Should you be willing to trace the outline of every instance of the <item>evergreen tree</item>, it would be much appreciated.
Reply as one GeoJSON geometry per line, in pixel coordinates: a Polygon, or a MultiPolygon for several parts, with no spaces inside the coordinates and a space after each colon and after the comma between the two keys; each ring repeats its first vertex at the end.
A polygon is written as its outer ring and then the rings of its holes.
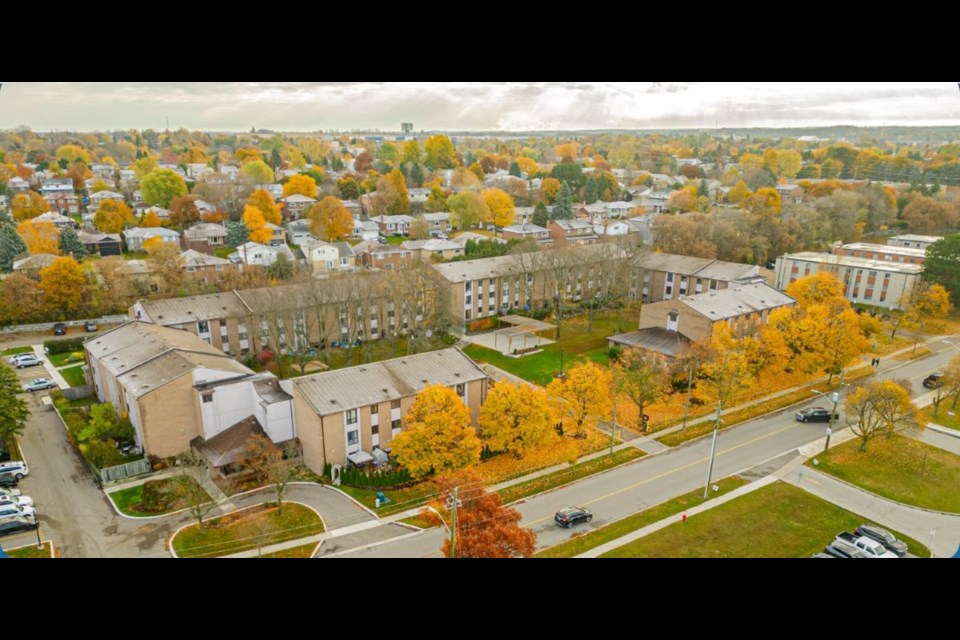
{"type": "Polygon", "coordinates": [[[60,232],[59,243],[61,254],[65,256],[72,256],[78,260],[87,255],[86,247],[81,243],[75,230],[71,227],[67,227],[60,232]]]}
{"type": "Polygon", "coordinates": [[[538,201],[534,209],[532,220],[533,224],[546,228],[549,221],[549,213],[543,201],[538,201]]]}
{"type": "Polygon", "coordinates": [[[27,246],[16,230],[15,226],[11,223],[7,223],[0,227],[0,271],[7,272],[11,272],[13,262],[28,253],[27,246]]]}
{"type": "Polygon", "coordinates": [[[701,180],[698,186],[698,196],[707,197],[709,198],[709,190],[705,179],[701,179],[701,180]]]}
{"type": "Polygon", "coordinates": [[[282,160],[278,150],[275,148],[271,150],[270,164],[274,169],[278,169],[282,164],[282,160]]]}
{"type": "Polygon", "coordinates": [[[417,187],[421,187],[425,178],[423,170],[419,163],[414,163],[410,169],[409,176],[412,181],[417,187]]]}
{"type": "Polygon", "coordinates": [[[585,204],[592,204],[596,202],[598,198],[598,188],[597,183],[593,178],[589,178],[586,183],[583,194],[583,200],[585,204]]]}
{"type": "Polygon", "coordinates": [[[226,223],[227,235],[225,240],[225,244],[230,247],[237,247],[247,242],[249,233],[247,227],[242,222],[234,221],[229,221],[226,223]]]}
{"type": "Polygon", "coordinates": [[[516,161],[512,161],[509,166],[509,170],[508,171],[509,175],[516,177],[521,177],[521,171],[519,165],[516,161]]]}
{"type": "Polygon", "coordinates": [[[572,207],[573,197],[572,191],[569,185],[565,182],[563,182],[558,192],[554,203],[553,214],[553,219],[557,220],[566,219],[572,219],[574,216],[572,207]]]}
{"type": "Polygon", "coordinates": [[[11,434],[21,434],[30,413],[26,403],[19,395],[22,391],[22,387],[17,375],[10,366],[0,366],[0,440],[8,439],[11,434]]]}

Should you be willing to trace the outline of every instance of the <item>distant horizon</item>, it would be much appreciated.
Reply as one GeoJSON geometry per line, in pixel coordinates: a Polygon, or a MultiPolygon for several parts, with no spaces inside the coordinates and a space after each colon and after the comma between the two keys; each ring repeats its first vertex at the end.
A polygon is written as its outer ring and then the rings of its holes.
{"type": "Polygon", "coordinates": [[[70,132],[144,130],[182,129],[247,134],[251,128],[289,133],[399,133],[401,122],[413,122],[414,132],[444,132],[470,134],[589,133],[613,131],[715,131],[753,129],[817,129],[837,127],[960,127],[960,92],[956,83],[583,83],[48,83],[3,82],[0,91],[0,130],[12,130],[24,125],[37,132],[70,132]]]}

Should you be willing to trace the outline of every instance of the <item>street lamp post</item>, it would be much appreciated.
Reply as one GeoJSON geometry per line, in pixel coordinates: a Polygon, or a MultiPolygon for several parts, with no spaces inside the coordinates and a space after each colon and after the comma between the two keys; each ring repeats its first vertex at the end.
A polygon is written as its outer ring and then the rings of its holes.
{"type": "Polygon", "coordinates": [[[708,471],[707,479],[704,492],[704,500],[706,500],[709,494],[710,483],[711,483],[717,444],[718,434],[721,418],[723,402],[718,399],[716,412],[714,429],[708,471]]]}
{"type": "Polygon", "coordinates": [[[814,393],[831,401],[832,403],[832,407],[829,416],[828,426],[826,430],[826,436],[824,454],[828,451],[835,418],[837,414],[837,408],[839,400],[839,389],[842,388],[845,371],[841,371],[839,382],[838,391],[834,391],[829,397],[825,394],[819,391],[813,390],[814,393]]]}
{"type": "Polygon", "coordinates": [[[564,350],[562,347],[559,349],[560,357],[560,367],[559,376],[558,376],[561,380],[564,376],[563,369],[563,362],[564,350]]]}
{"type": "Polygon", "coordinates": [[[456,533],[457,509],[459,501],[458,494],[459,487],[454,487],[452,495],[451,516],[451,525],[448,526],[440,512],[431,506],[426,506],[426,510],[435,514],[439,519],[442,525],[449,534],[450,546],[450,558],[456,558],[456,533]]]}
{"type": "Polygon", "coordinates": [[[43,545],[40,533],[39,520],[36,511],[34,511],[35,530],[37,538],[37,550],[43,550],[43,545]]]}

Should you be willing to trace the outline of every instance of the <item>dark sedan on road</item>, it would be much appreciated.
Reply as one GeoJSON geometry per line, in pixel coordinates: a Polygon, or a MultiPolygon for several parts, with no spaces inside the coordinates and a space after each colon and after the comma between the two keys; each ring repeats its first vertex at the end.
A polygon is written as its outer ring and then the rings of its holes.
{"type": "Polygon", "coordinates": [[[555,516],[555,522],[559,525],[568,528],[572,527],[579,522],[590,522],[592,519],[592,513],[587,509],[580,507],[568,507],[557,512],[555,516]]]}
{"type": "MultiPolygon", "coordinates": [[[[800,422],[830,422],[830,411],[821,407],[813,407],[811,408],[805,409],[796,413],[796,420],[800,422]]],[[[834,420],[839,419],[839,414],[834,414],[834,420]]]]}
{"type": "Polygon", "coordinates": [[[23,517],[12,517],[0,521],[0,536],[9,535],[32,530],[37,528],[37,523],[33,520],[23,517]]]}
{"type": "Polygon", "coordinates": [[[942,376],[943,374],[939,372],[935,372],[926,377],[922,382],[922,387],[929,389],[935,389],[943,386],[942,376]]]}

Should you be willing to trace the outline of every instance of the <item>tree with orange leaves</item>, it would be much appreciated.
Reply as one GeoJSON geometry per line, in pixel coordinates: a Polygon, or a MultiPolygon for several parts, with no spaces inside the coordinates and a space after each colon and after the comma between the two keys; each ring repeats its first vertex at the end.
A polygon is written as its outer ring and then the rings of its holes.
{"type": "Polygon", "coordinates": [[[281,215],[279,207],[276,205],[273,197],[270,193],[262,189],[258,189],[251,194],[246,203],[247,207],[254,207],[259,210],[264,220],[271,223],[279,225],[281,222],[281,215]]]}
{"type": "Polygon", "coordinates": [[[266,222],[261,211],[258,207],[248,205],[244,207],[243,222],[247,228],[250,241],[263,244],[269,242],[272,237],[272,231],[266,226],[266,222]]]}
{"type": "Polygon", "coordinates": [[[30,254],[48,254],[59,255],[59,231],[52,222],[44,221],[27,220],[17,224],[17,231],[26,244],[30,254]]]}
{"type": "MultiPolygon", "coordinates": [[[[521,514],[515,509],[502,505],[499,494],[486,492],[476,474],[464,471],[457,475],[438,478],[437,483],[442,500],[434,503],[431,507],[441,514],[445,526],[452,523],[454,535],[444,540],[441,550],[446,558],[504,558],[531,557],[536,550],[536,533],[520,526],[521,514]],[[456,521],[454,524],[452,509],[456,501],[456,521]]],[[[428,520],[436,521],[439,517],[432,511],[426,510],[420,515],[428,520]]]]}
{"type": "Polygon", "coordinates": [[[86,280],[78,262],[73,257],[57,257],[52,264],[40,271],[40,287],[44,294],[44,304],[50,312],[61,318],[72,315],[78,311],[82,303],[86,288],[86,280]]]}
{"type": "Polygon", "coordinates": [[[162,222],[156,212],[152,210],[148,210],[146,214],[145,213],[140,222],[140,226],[148,228],[157,227],[163,226],[162,222]]]}
{"type": "Polygon", "coordinates": [[[570,368],[563,379],[555,379],[547,386],[547,393],[553,405],[558,420],[561,424],[573,429],[573,434],[576,438],[585,436],[586,428],[601,419],[609,419],[611,411],[612,401],[610,396],[611,382],[611,375],[609,371],[592,362],[588,361],[570,368]]]}
{"type": "Polygon", "coordinates": [[[329,242],[334,242],[343,240],[352,233],[354,226],[353,216],[344,206],[340,200],[334,196],[326,196],[318,203],[312,206],[308,212],[310,231],[317,237],[329,242]]]}
{"type": "Polygon", "coordinates": [[[295,174],[284,184],[282,193],[284,198],[292,195],[299,194],[311,198],[316,198],[317,194],[317,185],[315,180],[310,176],[303,174],[295,174]]]}
{"type": "Polygon", "coordinates": [[[33,218],[49,210],[49,206],[46,200],[38,193],[30,190],[28,193],[19,193],[13,196],[10,201],[10,210],[15,220],[20,221],[33,218]]]}

